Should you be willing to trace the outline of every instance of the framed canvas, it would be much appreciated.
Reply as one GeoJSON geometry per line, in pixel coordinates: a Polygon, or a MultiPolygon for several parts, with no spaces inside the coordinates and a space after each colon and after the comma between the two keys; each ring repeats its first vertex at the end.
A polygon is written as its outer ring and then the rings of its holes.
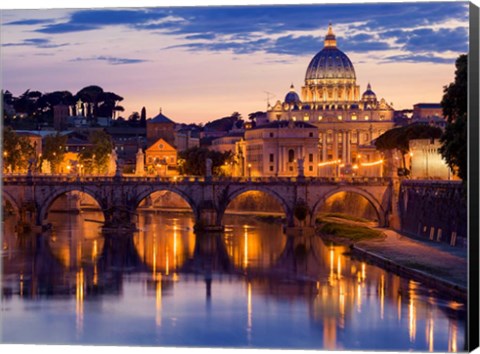
{"type": "Polygon", "coordinates": [[[41,351],[98,349],[107,346],[112,350],[197,350],[234,349],[451,352],[471,351],[478,347],[479,161],[479,8],[470,2],[410,2],[216,3],[93,4],[74,2],[62,7],[15,4],[0,10],[2,149],[2,216],[0,344],[7,350],[30,344],[41,351]]]}

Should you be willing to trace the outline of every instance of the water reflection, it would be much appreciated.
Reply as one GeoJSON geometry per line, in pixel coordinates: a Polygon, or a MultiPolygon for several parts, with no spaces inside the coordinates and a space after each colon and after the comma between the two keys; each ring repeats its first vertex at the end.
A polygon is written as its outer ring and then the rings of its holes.
{"type": "Polygon", "coordinates": [[[9,323],[2,336],[6,342],[109,344],[187,345],[335,349],[455,351],[464,349],[465,313],[462,303],[448,300],[420,284],[350,257],[345,247],[324,245],[318,237],[304,237],[284,235],[281,224],[261,222],[238,216],[227,217],[227,232],[216,234],[194,234],[192,216],[175,213],[140,212],[139,217],[139,231],[129,235],[101,234],[98,223],[84,221],[98,218],[94,211],[77,215],[55,214],[49,216],[54,227],[49,234],[20,236],[15,234],[11,220],[5,221],[2,245],[3,274],[2,295],[2,318],[9,323]],[[52,327],[55,321],[63,323],[62,330],[54,337],[52,327]],[[32,299],[39,307],[32,311],[26,299],[32,299]],[[119,326],[114,332],[109,324],[112,320],[119,326]],[[15,334],[22,328],[24,336],[15,334]]]}

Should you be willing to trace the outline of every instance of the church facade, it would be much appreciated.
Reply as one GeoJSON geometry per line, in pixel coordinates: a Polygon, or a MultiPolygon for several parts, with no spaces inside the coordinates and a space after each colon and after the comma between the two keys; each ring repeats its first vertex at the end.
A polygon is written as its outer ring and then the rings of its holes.
{"type": "MultiPolygon", "coordinates": [[[[277,101],[273,106],[269,105],[265,118],[257,121],[257,129],[277,121],[300,121],[311,124],[318,128],[318,150],[314,161],[318,161],[314,175],[327,176],[348,174],[352,175],[375,176],[382,176],[382,155],[375,149],[374,141],[377,137],[393,127],[394,110],[383,98],[379,100],[369,84],[360,97],[360,87],[356,81],[356,76],[354,67],[347,55],[337,48],[336,38],[330,24],[324,43],[324,48],[314,56],[309,65],[306,72],[304,85],[301,89],[301,99],[292,85],[283,102],[277,101]]],[[[282,155],[272,158],[282,160],[282,155]]],[[[304,160],[308,160],[309,156],[301,156],[304,160]]],[[[249,143],[246,135],[245,140],[247,147],[249,143]]]]}

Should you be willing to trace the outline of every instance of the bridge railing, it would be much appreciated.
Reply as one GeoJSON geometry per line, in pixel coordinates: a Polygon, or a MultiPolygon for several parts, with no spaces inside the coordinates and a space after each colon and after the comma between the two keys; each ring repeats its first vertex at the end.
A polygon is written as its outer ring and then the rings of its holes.
{"type": "Polygon", "coordinates": [[[134,176],[130,175],[118,177],[112,176],[84,175],[46,174],[36,174],[32,175],[20,174],[3,174],[3,183],[24,183],[28,182],[41,183],[99,183],[106,182],[111,183],[115,182],[126,183],[202,183],[210,182],[215,183],[279,183],[340,184],[388,184],[392,179],[388,177],[232,177],[228,176],[207,178],[200,176],[134,176]]]}

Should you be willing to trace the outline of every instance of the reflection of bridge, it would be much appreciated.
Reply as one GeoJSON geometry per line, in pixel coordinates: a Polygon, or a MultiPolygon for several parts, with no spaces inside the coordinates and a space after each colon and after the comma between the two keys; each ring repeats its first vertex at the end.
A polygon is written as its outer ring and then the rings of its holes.
{"type": "Polygon", "coordinates": [[[206,229],[221,229],[223,216],[230,202],[241,194],[250,191],[261,191],[274,197],[283,207],[289,227],[302,225],[309,226],[314,224],[316,215],[329,197],[340,192],[351,192],[365,197],[376,211],[380,226],[386,226],[392,211],[393,182],[390,178],[353,178],[340,180],[332,178],[269,178],[242,179],[228,178],[219,179],[132,177],[16,176],[3,176],[3,195],[12,205],[24,221],[39,226],[45,224],[49,209],[55,200],[66,193],[74,191],[84,192],[94,198],[104,212],[106,226],[113,226],[129,224],[135,221],[134,214],[140,202],[155,192],[166,190],[178,194],[191,206],[198,227],[206,229]],[[296,219],[303,211],[306,216],[305,220],[296,219]]]}

